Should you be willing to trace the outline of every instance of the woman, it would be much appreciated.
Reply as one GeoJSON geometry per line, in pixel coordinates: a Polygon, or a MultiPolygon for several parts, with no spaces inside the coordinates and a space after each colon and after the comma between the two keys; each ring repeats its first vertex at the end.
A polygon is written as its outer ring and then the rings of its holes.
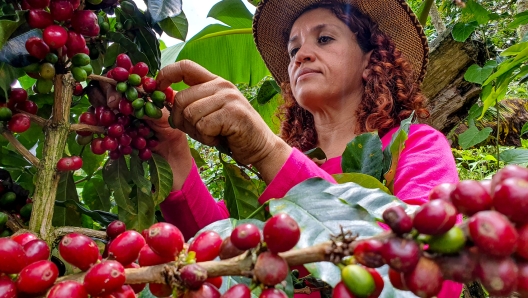
{"type": "MultiPolygon", "coordinates": [[[[158,153],[165,157],[171,165],[174,173],[173,191],[160,207],[166,220],[180,227],[187,239],[205,225],[229,216],[223,202],[215,202],[201,180],[187,144],[185,133],[206,145],[228,144],[234,159],[243,164],[250,164],[258,169],[268,186],[259,199],[260,204],[272,198],[281,198],[290,188],[308,178],[319,177],[334,182],[330,174],[341,173],[341,156],[347,143],[360,133],[378,130],[385,147],[400,123],[414,111],[421,119],[428,116],[419,87],[425,73],[428,54],[427,41],[417,19],[403,0],[336,0],[323,3],[316,0],[263,0],[257,9],[253,25],[255,42],[265,62],[283,91],[282,122],[280,137],[274,134],[234,85],[190,61],[181,61],[161,69],[157,79],[162,89],[174,82],[183,81],[191,87],[176,94],[171,118],[178,131],[168,127],[166,120],[151,123],[160,138],[158,153]],[[319,167],[301,152],[319,146],[329,159],[319,167]]],[[[403,201],[410,204],[423,204],[427,199],[427,194],[432,187],[443,182],[457,182],[458,176],[448,143],[442,134],[427,125],[413,125],[398,164],[393,193],[403,201]]],[[[461,286],[451,283],[443,289],[440,297],[459,297],[461,286]]]]}

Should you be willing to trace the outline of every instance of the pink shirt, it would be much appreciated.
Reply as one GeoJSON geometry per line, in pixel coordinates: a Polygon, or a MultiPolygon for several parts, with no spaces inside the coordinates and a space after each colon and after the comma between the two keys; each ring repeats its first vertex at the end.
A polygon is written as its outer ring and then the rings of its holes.
{"type": "MultiPolygon", "coordinates": [[[[434,186],[445,182],[454,183],[458,182],[458,175],[450,147],[444,135],[426,124],[413,124],[410,128],[408,138],[405,143],[405,147],[398,162],[394,184],[394,195],[407,204],[420,205],[428,201],[428,193],[434,186]]],[[[160,206],[165,220],[179,227],[187,240],[194,236],[196,232],[210,223],[230,217],[228,211],[223,201],[217,202],[213,198],[200,178],[197,167],[194,165],[181,190],[172,192],[160,206]]],[[[340,156],[328,160],[320,167],[295,148],[288,159],[279,172],[260,197],[258,202],[262,203],[272,198],[281,198],[295,185],[309,178],[318,177],[333,182],[332,174],[342,173],[340,156]]],[[[445,281],[438,298],[448,298],[459,297],[463,285],[450,281],[445,281]]],[[[381,138],[383,149],[389,144],[392,136],[398,130],[397,126],[381,138]]],[[[320,297],[319,295],[295,295],[299,297],[320,297]]]]}

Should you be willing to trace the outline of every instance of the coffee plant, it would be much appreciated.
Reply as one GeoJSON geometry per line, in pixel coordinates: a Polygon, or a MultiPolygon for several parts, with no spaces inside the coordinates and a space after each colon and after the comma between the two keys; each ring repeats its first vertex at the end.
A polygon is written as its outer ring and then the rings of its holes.
{"type": "MultiPolygon", "coordinates": [[[[186,87],[179,83],[160,91],[155,78],[160,68],[177,60],[191,59],[235,83],[258,87],[251,103],[274,130],[278,128],[272,117],[278,101],[277,88],[254,47],[242,49],[249,54],[227,66],[224,61],[232,35],[251,46],[251,15],[240,0],[221,0],[208,14],[226,25],[211,25],[190,40],[186,40],[187,23],[179,0],[146,0],[147,10],[142,12],[131,0],[4,0],[0,6],[0,298],[23,297],[282,297],[320,292],[323,297],[436,297],[445,279],[461,283],[480,282],[491,295],[528,294],[528,223],[524,218],[527,211],[528,169],[510,165],[500,170],[491,181],[464,180],[457,184],[442,184],[431,190],[430,201],[419,208],[405,205],[391,194],[397,162],[412,119],[406,119],[385,151],[377,134],[360,135],[348,145],[341,164],[345,173],[334,176],[339,185],[313,178],[294,187],[284,198],[259,205],[257,199],[265,187],[252,168],[241,168],[226,154],[219,154],[225,182],[223,196],[231,216],[201,229],[192,239],[185,239],[181,230],[163,219],[158,207],[172,189],[172,170],[166,161],[155,153],[159,137],[149,125],[151,119],[161,119],[164,110],[173,108],[174,91],[186,87]],[[170,48],[162,52],[158,38],[162,33],[185,41],[177,51],[170,48]],[[202,49],[217,48],[214,59],[202,49]],[[379,221],[386,223],[387,231],[380,228],[379,221]],[[468,217],[464,223],[460,219],[460,213],[468,217]]],[[[522,64],[503,64],[493,71],[514,70],[507,75],[514,80],[524,69],[522,64]]],[[[524,59],[525,52],[509,50],[514,62],[524,59]]],[[[322,150],[307,152],[310,157],[325,159],[322,150]]],[[[487,83],[500,79],[498,74],[487,83]]]]}

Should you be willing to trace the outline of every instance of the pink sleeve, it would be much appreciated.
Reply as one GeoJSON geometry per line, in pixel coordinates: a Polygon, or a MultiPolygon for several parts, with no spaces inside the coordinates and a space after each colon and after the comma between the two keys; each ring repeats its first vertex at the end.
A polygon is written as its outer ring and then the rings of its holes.
{"type": "Polygon", "coordinates": [[[212,196],[201,179],[196,165],[193,160],[193,166],[181,190],[171,192],[167,198],[160,204],[160,208],[165,220],[170,223],[178,227],[182,232],[186,240],[193,237],[199,230],[209,224],[222,219],[229,218],[229,213],[223,201],[217,202],[212,196]]]}
{"type": "Polygon", "coordinates": [[[307,179],[315,177],[319,177],[329,181],[335,183],[335,179],[331,175],[321,168],[306,156],[306,155],[295,148],[294,147],[292,153],[286,162],[259,198],[259,203],[261,204],[273,198],[281,198],[294,186],[307,179]]]}

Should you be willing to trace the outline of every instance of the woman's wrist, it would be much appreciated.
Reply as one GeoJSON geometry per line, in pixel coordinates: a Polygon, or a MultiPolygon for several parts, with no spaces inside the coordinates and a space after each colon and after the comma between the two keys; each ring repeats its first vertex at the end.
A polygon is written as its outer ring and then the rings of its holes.
{"type": "Polygon", "coordinates": [[[277,136],[272,146],[270,148],[269,152],[260,160],[252,164],[257,168],[266,184],[270,183],[278,173],[282,167],[286,162],[291,154],[293,149],[285,142],[277,136]]]}

